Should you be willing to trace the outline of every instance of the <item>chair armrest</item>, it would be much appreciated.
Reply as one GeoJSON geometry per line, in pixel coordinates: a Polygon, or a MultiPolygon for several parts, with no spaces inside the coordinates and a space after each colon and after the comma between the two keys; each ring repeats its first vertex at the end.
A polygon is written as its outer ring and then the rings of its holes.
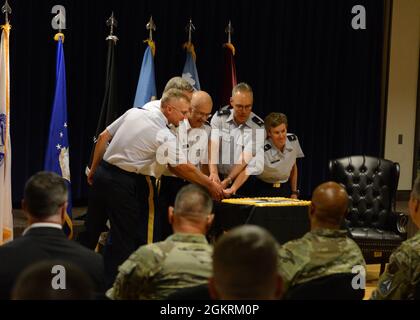
{"type": "Polygon", "coordinates": [[[401,212],[392,212],[389,217],[387,223],[391,231],[393,231],[401,235],[406,235],[407,233],[407,226],[409,217],[408,214],[401,212]]]}

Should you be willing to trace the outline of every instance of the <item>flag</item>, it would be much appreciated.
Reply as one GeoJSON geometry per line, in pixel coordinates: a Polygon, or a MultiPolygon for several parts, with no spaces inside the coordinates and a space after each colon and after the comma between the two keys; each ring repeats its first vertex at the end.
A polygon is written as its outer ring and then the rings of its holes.
{"type": "Polygon", "coordinates": [[[223,79],[221,93],[221,101],[222,105],[230,105],[230,100],[232,93],[232,89],[237,85],[236,68],[234,59],[235,53],[235,47],[230,43],[226,43],[223,47],[224,58],[223,79]]]}
{"type": "Polygon", "coordinates": [[[66,81],[65,64],[63,44],[64,36],[62,33],[58,33],[54,38],[57,42],[56,80],[56,86],[51,118],[49,134],[44,166],[44,170],[56,173],[64,178],[67,183],[69,191],[67,212],[65,219],[64,230],[70,239],[73,235],[72,214],[70,179],[69,154],[68,132],[67,113],[66,81]]]}
{"type": "Polygon", "coordinates": [[[195,89],[196,90],[201,90],[200,85],[198,74],[195,62],[196,60],[196,56],[194,46],[191,42],[184,44],[184,49],[186,49],[186,60],[183,71],[182,76],[182,78],[186,79],[195,89]]]}
{"type": "Polygon", "coordinates": [[[140,74],[136,94],[134,104],[134,106],[140,108],[144,106],[148,102],[156,98],[155,72],[154,67],[155,43],[151,40],[145,40],[148,44],[144,54],[140,74]]]}
{"type": "Polygon", "coordinates": [[[93,159],[93,153],[96,142],[99,134],[103,132],[109,124],[111,124],[114,120],[118,118],[119,114],[119,108],[117,96],[117,80],[115,62],[115,50],[117,38],[115,37],[107,37],[108,45],[108,49],[106,69],[105,86],[105,91],[102,103],[100,114],[97,125],[96,133],[93,139],[93,147],[91,153],[89,163],[86,172],[87,175],[93,159]]]}
{"type": "Polygon", "coordinates": [[[0,55],[0,245],[13,240],[12,196],[11,198],[11,151],[10,128],[10,81],[9,58],[9,37],[11,26],[7,23],[1,27],[2,29],[0,55]]]}

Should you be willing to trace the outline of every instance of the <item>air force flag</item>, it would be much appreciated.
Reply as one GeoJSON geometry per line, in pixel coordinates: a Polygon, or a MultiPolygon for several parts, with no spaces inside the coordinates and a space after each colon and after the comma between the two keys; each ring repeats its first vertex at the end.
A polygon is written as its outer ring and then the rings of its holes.
{"type": "Polygon", "coordinates": [[[64,35],[60,33],[53,38],[57,41],[56,83],[56,87],[50,125],[49,135],[44,166],[44,170],[56,173],[64,178],[68,185],[69,191],[67,213],[65,219],[64,232],[72,239],[73,231],[71,216],[72,208],[71,203],[70,180],[69,155],[69,147],[67,129],[68,129],[67,120],[66,78],[64,52],[63,47],[64,35]]]}
{"type": "Polygon", "coordinates": [[[196,58],[194,47],[192,43],[187,43],[183,46],[186,50],[186,60],[183,71],[182,76],[182,78],[186,79],[195,89],[196,90],[201,90],[200,83],[196,66],[195,62],[196,58]]]}

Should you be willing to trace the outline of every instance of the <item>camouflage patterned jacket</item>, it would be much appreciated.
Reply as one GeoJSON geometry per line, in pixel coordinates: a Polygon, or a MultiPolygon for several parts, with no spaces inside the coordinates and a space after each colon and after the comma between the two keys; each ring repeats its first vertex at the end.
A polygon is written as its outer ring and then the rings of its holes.
{"type": "Polygon", "coordinates": [[[371,299],[376,300],[386,300],[391,299],[395,300],[400,299],[413,299],[416,284],[420,281],[420,230],[415,236],[405,241],[401,245],[391,256],[386,270],[382,275],[379,280],[377,288],[373,293],[371,299]]]}
{"type": "Polygon", "coordinates": [[[354,266],[358,265],[365,266],[365,262],[360,249],[356,243],[347,236],[347,231],[343,230],[321,229],[317,229],[306,234],[302,238],[285,243],[279,250],[279,272],[283,279],[285,292],[290,287],[318,278],[339,273],[351,273],[354,266]]]}
{"type": "Polygon", "coordinates": [[[125,299],[164,299],[170,294],[180,288],[203,284],[207,282],[212,273],[212,248],[208,243],[204,235],[190,234],[182,234],[179,233],[169,236],[165,241],[142,246],[135,252],[119,268],[119,273],[112,288],[106,293],[109,298],[118,300],[125,299]]]}

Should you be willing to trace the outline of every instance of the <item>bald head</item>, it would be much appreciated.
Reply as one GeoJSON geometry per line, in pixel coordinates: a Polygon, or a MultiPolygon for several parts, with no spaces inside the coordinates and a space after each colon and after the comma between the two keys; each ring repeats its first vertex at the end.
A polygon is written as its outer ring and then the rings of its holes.
{"type": "Polygon", "coordinates": [[[311,211],[313,219],[320,224],[326,224],[336,226],[338,227],[347,213],[349,199],[346,190],[342,186],[335,182],[327,182],[318,186],[314,191],[312,197],[312,206],[311,211]]]}
{"type": "Polygon", "coordinates": [[[196,91],[193,93],[192,100],[192,107],[194,107],[202,105],[210,105],[211,108],[213,104],[211,96],[206,92],[204,91],[196,91]]]}
{"type": "Polygon", "coordinates": [[[213,105],[213,102],[211,97],[207,92],[203,91],[195,91],[192,96],[191,103],[192,112],[189,117],[189,121],[192,128],[200,128],[207,120],[211,114],[213,105]]]}

